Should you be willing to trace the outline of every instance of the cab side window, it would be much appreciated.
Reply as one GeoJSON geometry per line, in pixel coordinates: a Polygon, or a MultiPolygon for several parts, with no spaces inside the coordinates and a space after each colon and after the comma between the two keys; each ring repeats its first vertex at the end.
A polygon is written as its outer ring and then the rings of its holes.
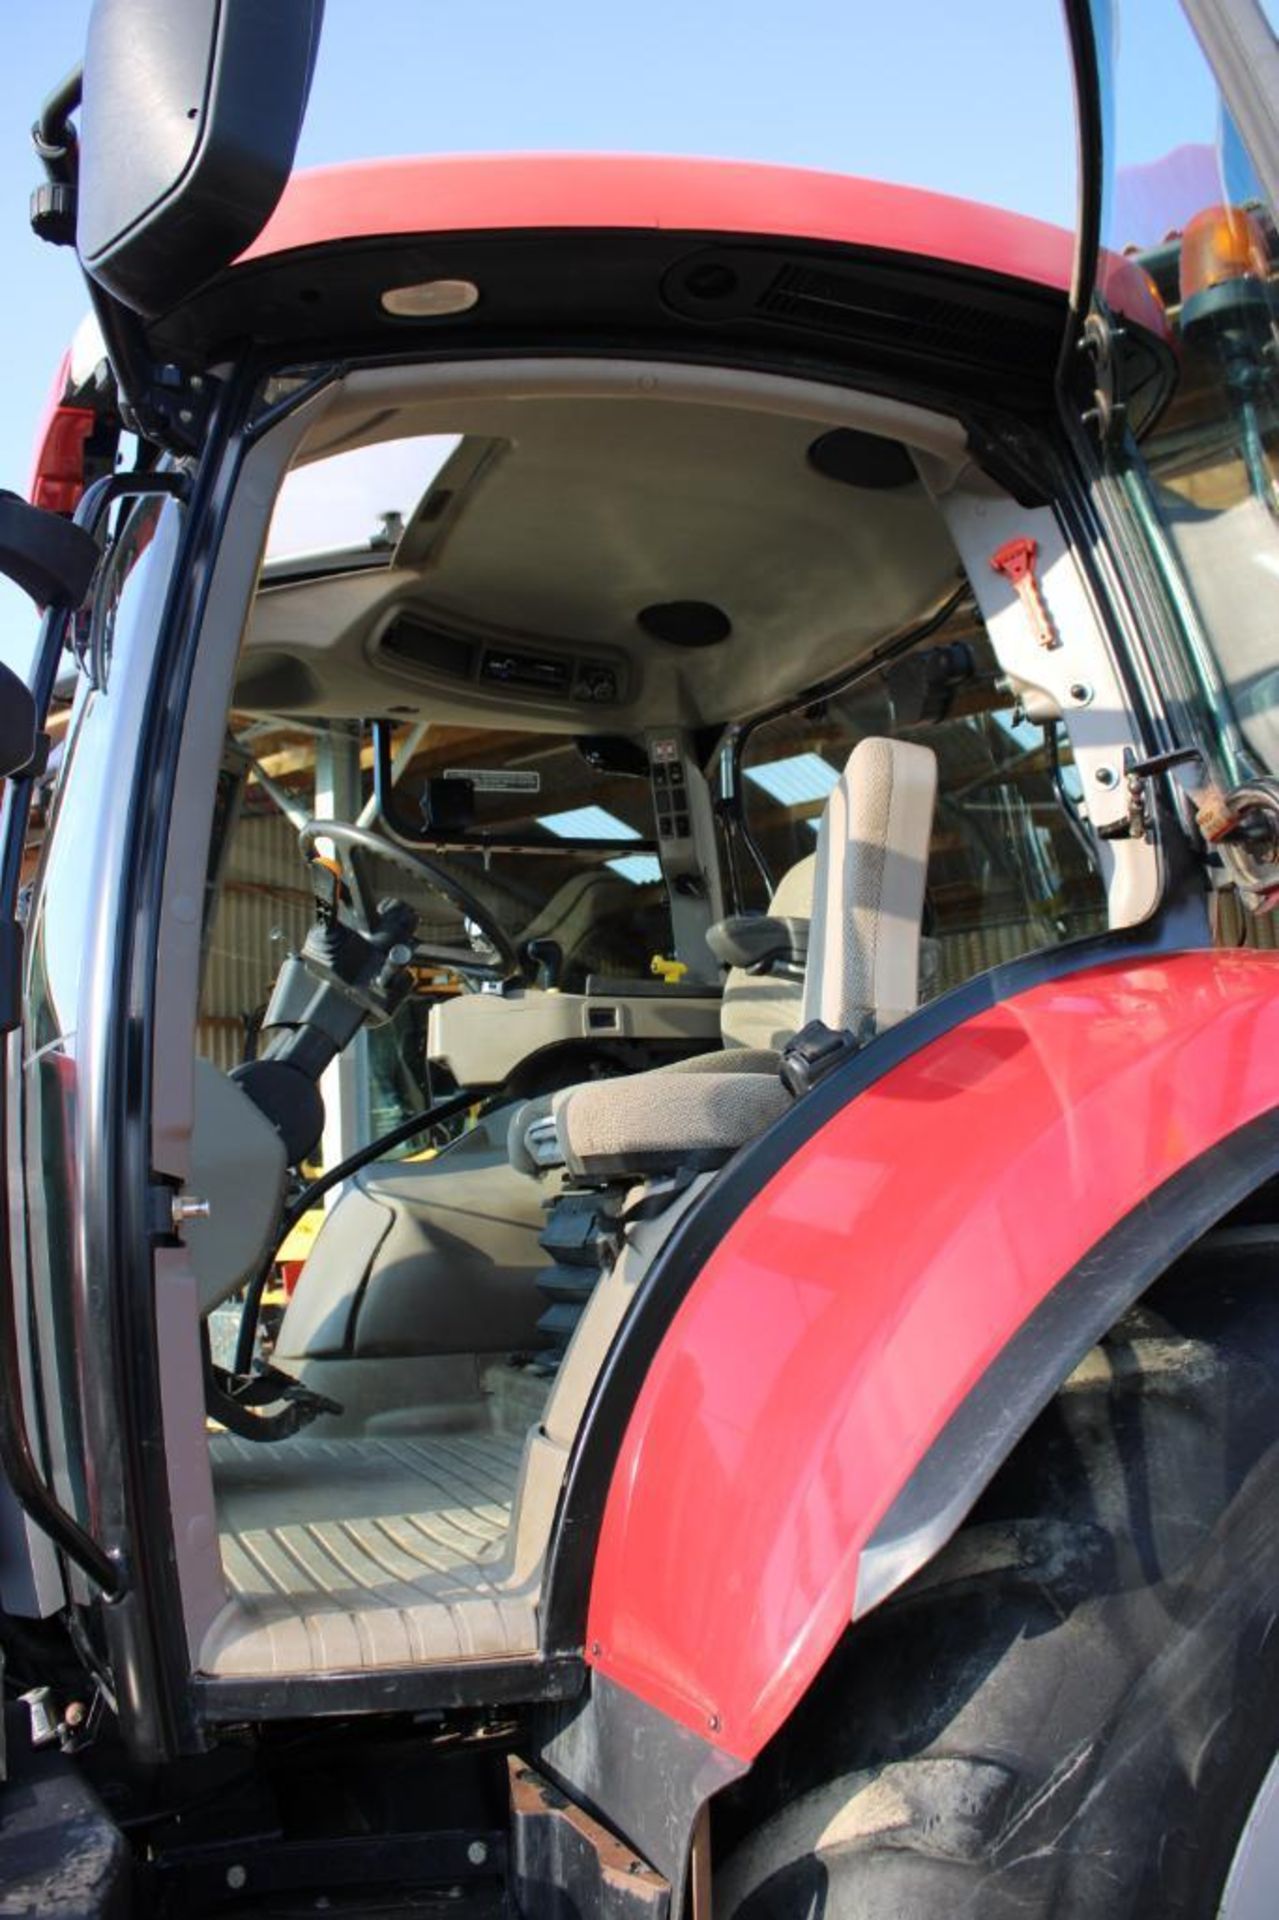
{"type": "MultiPolygon", "coordinates": [[[[763,724],[748,734],[741,760],[744,819],[773,886],[794,863],[813,851],[822,804],[858,740],[872,733],[910,738],[931,748],[938,756],[939,788],[927,882],[923,993],[939,992],[1009,958],[1105,928],[1105,899],[1095,853],[1080,817],[1079,792],[1064,731],[1027,720],[1003,688],[985,636],[971,623],[963,643],[971,648],[975,671],[940,718],[903,725],[890,674],[763,724]]],[[[762,879],[754,878],[749,905],[765,904],[762,879]]]]}

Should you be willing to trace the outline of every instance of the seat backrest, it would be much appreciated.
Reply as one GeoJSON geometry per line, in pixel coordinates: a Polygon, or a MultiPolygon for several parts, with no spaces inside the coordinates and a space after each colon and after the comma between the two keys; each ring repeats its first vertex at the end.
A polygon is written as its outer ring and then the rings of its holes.
{"type": "Polygon", "coordinates": [[[868,737],[856,745],[821,817],[815,861],[813,904],[801,1023],[819,1019],[832,1029],[857,1028],[868,1015],[879,1029],[903,1017],[918,1005],[921,921],[937,784],[937,760],[932,749],[888,738],[868,737]]]}
{"type": "MultiPolygon", "coordinates": [[[[779,1050],[801,1025],[804,984],[797,972],[793,978],[771,973],[758,974],[734,966],[726,975],[721,1006],[721,1035],[725,1048],[762,1048],[779,1050]]],[[[815,852],[800,860],[782,875],[766,909],[772,917],[811,920],[816,856],[815,852]]]]}

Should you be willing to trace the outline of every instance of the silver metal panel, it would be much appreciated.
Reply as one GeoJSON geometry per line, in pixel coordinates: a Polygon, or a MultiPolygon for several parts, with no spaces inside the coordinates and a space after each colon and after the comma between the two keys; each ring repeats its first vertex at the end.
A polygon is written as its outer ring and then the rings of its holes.
{"type": "Polygon", "coordinates": [[[1273,1762],[1249,1813],[1231,1867],[1219,1910],[1219,1920],[1273,1920],[1279,1889],[1279,1758],[1273,1762]]]}

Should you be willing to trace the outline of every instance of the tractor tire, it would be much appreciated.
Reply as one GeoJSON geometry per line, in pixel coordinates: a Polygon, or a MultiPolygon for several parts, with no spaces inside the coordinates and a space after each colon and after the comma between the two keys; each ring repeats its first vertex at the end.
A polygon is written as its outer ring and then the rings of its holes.
{"type": "Polygon", "coordinates": [[[847,1637],[789,1724],[716,1819],[716,1920],[956,1920],[1112,1920],[1279,1914],[1279,1767],[1279,1662],[1279,1241],[1251,1228],[1214,1235],[1085,1358],[938,1560],[847,1637]],[[1258,1853],[1269,1848],[1271,1880],[1258,1907],[1258,1853]]]}

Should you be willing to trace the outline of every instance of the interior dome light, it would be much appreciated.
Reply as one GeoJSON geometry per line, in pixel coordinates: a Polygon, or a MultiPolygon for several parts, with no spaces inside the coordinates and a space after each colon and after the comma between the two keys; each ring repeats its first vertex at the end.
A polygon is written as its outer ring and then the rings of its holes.
{"type": "Polygon", "coordinates": [[[390,289],[383,292],[380,300],[385,311],[398,317],[415,318],[441,317],[466,312],[476,305],[480,297],[478,286],[469,280],[441,278],[390,289]]]}

